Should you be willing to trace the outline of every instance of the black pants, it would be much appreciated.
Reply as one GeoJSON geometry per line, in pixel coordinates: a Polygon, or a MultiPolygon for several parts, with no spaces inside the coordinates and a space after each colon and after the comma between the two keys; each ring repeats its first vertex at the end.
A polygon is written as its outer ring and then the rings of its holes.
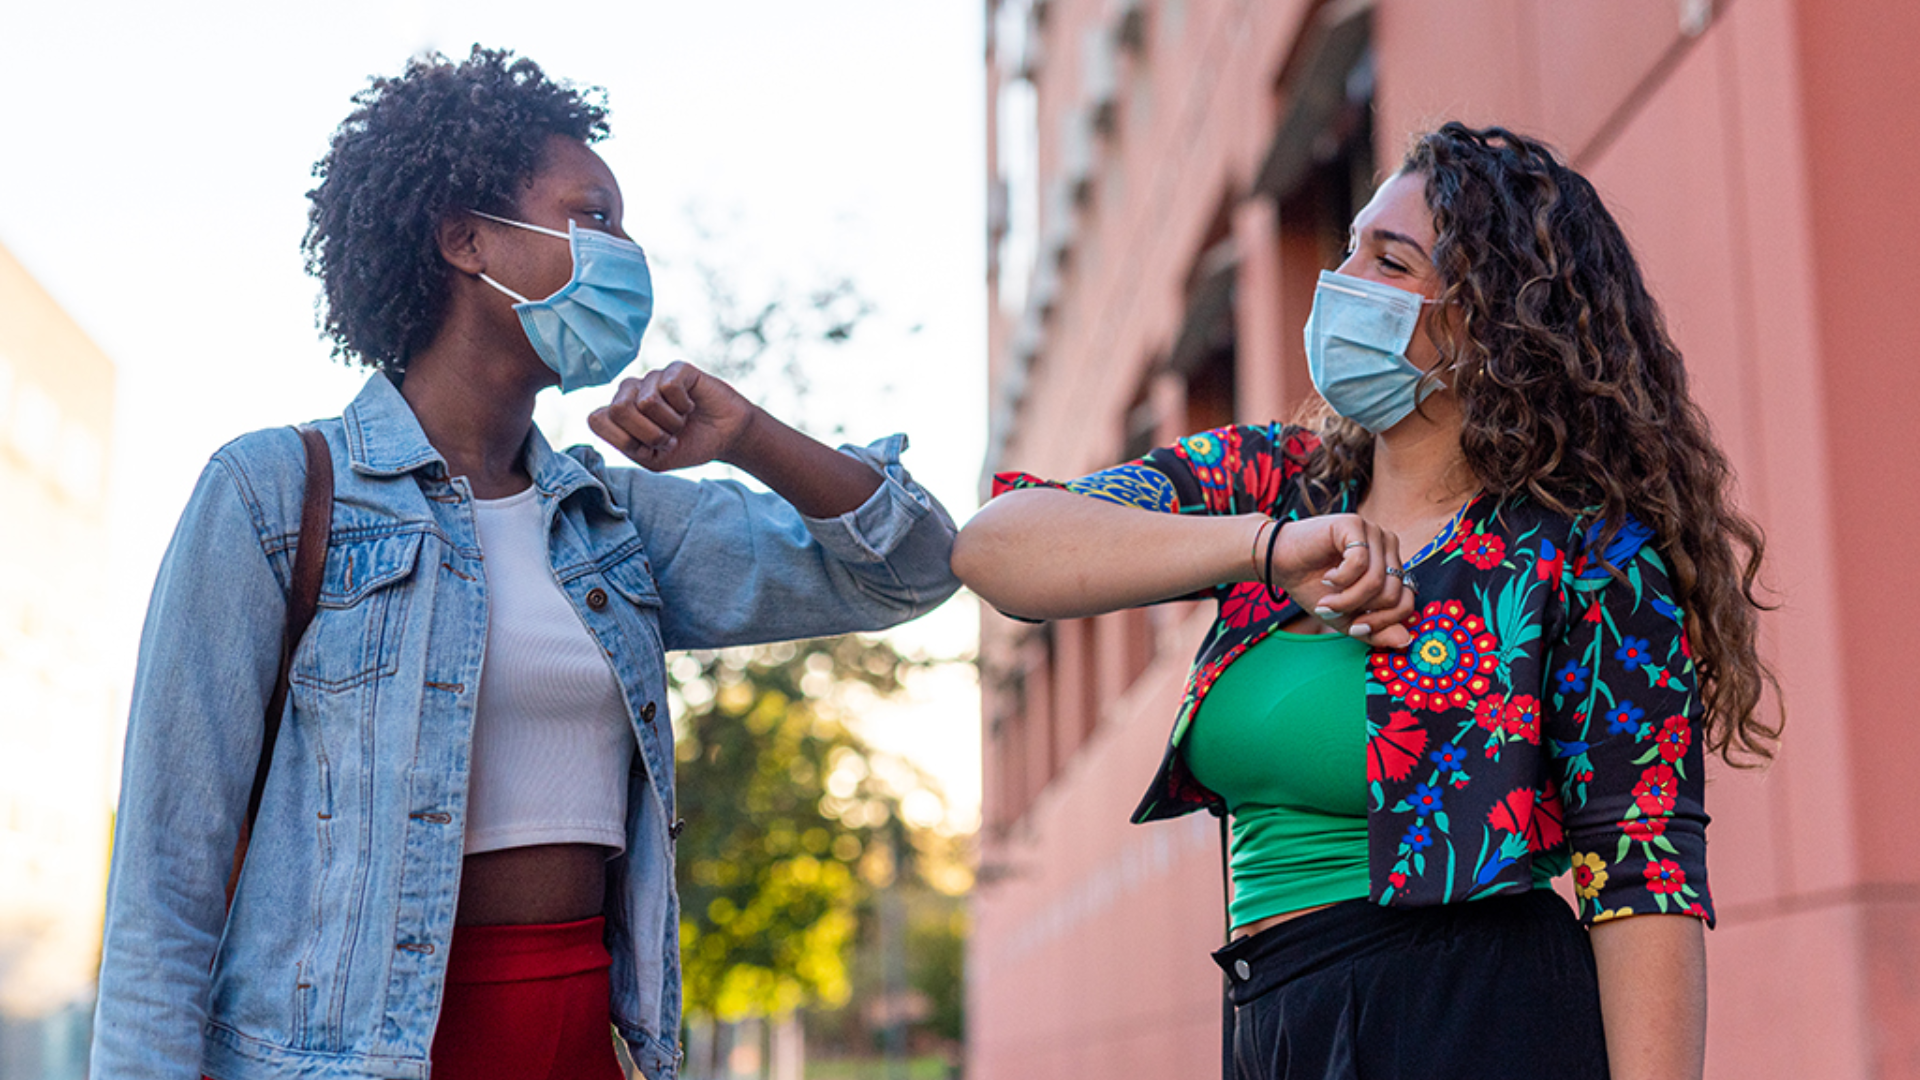
{"type": "Polygon", "coordinates": [[[1608,1071],[1593,957],[1587,934],[1560,896],[1538,889],[1525,895],[1419,909],[1387,909],[1361,899],[1340,903],[1239,940],[1213,955],[1229,977],[1235,1013],[1234,1060],[1238,1080],[1474,1080],[1607,1080],[1608,1071]]]}

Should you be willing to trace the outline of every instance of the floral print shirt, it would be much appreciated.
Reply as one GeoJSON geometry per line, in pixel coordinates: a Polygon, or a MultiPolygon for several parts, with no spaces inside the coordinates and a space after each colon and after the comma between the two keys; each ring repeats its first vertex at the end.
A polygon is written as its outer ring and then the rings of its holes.
{"type": "MultiPolygon", "coordinates": [[[[1555,876],[1571,867],[1581,919],[1592,922],[1638,913],[1686,913],[1713,921],[1706,877],[1702,702],[1675,589],[1649,529],[1630,519],[1603,551],[1593,550],[1599,524],[1553,513],[1522,497],[1478,497],[1467,505],[1438,545],[1408,567],[1420,596],[1408,649],[1372,651],[1366,679],[1370,896],[1383,906],[1428,906],[1525,891],[1537,865],[1555,876]]],[[[1138,459],[1061,485],[1016,472],[997,475],[993,494],[1042,484],[1156,512],[1215,515],[1263,513],[1286,522],[1308,516],[1299,475],[1318,442],[1304,429],[1278,425],[1226,427],[1193,435],[1138,459]]],[[[1191,669],[1163,763],[1132,819],[1142,823],[1223,805],[1187,771],[1180,745],[1202,701],[1226,666],[1301,611],[1290,599],[1275,605],[1258,582],[1211,589],[1218,610],[1191,669]]]]}

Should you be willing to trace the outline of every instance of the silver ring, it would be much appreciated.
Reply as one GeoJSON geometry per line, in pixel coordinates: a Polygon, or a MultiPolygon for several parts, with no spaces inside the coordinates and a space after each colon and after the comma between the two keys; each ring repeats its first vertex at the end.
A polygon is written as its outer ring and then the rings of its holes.
{"type": "Polygon", "coordinates": [[[1404,580],[1407,572],[1404,567],[1388,567],[1385,571],[1386,575],[1404,580]]]}
{"type": "Polygon", "coordinates": [[[1343,550],[1347,550],[1355,548],[1366,548],[1370,545],[1364,540],[1349,541],[1343,546],[1343,550]]]}

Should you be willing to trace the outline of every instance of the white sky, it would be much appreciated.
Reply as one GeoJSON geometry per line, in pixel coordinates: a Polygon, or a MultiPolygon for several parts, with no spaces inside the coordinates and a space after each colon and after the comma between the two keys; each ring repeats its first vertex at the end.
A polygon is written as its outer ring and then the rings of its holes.
{"type": "MultiPolygon", "coordinates": [[[[984,433],[984,125],[980,0],[707,0],[513,5],[485,0],[339,0],[323,5],[223,2],[9,3],[1,15],[0,240],[113,359],[119,372],[113,486],[115,608],[101,622],[128,678],[153,572],[193,481],[212,450],[245,430],[339,413],[366,375],[330,362],[313,326],[314,281],[303,274],[300,253],[311,167],[369,75],[398,73],[408,55],[430,47],[460,57],[472,42],[517,50],[557,76],[607,88],[613,137],[599,148],[624,186],[627,229],[656,261],[656,315],[691,317],[690,260],[737,268],[749,293],[780,281],[802,288],[828,274],[848,275],[879,308],[854,343],[813,375],[847,410],[849,436],[863,441],[902,428],[914,437],[907,463],[961,520],[972,508],[984,433]],[[721,237],[701,247],[689,210],[721,237]]],[[[876,720],[869,735],[939,775],[965,821],[978,812],[977,700],[969,680],[944,680],[917,707],[876,720]]],[[[957,602],[901,635],[906,645],[953,653],[971,644],[973,609],[957,602]]],[[[572,397],[541,409],[570,441],[584,437],[572,397]]],[[[671,360],[653,335],[641,361],[671,360]]]]}

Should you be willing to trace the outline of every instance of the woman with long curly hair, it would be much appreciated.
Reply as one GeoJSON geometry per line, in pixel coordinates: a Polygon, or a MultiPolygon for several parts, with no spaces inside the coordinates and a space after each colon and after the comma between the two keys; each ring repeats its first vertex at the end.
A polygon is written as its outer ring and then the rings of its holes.
{"type": "Polygon", "coordinates": [[[550,79],[530,61],[476,47],[463,63],[428,56],[363,91],[316,170],[305,253],[324,290],[323,324],[339,357],[375,369],[343,417],[243,436],[219,450],[202,475],[162,565],[143,635],[128,727],[91,1065],[95,1080],[141,1077],[603,1080],[620,1077],[615,1037],[648,1078],[672,1078],[679,1060],[678,919],[673,877],[674,761],[663,652],[876,629],[924,613],[951,593],[952,520],[899,466],[902,436],[835,451],[787,427],[716,378],[680,362],[622,382],[589,424],[640,468],[607,466],[591,448],[552,449],[532,421],[537,392],[604,386],[635,359],[654,304],[644,252],[623,231],[620,185],[591,145],[608,131],[598,95],[550,79]],[[281,645],[305,566],[316,567],[317,610],[302,636],[281,645]],[[771,490],[662,475],[713,460],[731,462],[771,490]],[[332,476],[333,500],[302,501],[316,476],[332,476]],[[250,804],[257,808],[243,864],[233,863],[250,804]],[[315,520],[331,521],[327,543],[303,539],[315,520]]]}
{"type": "Polygon", "coordinates": [[[963,529],[953,557],[958,576],[999,609],[1028,618],[1072,618],[1175,597],[1212,596],[1220,610],[1196,658],[1162,768],[1134,816],[1144,822],[1205,808],[1230,816],[1231,942],[1217,953],[1235,1006],[1234,1067],[1240,1077],[1699,1077],[1704,1062],[1705,928],[1714,916],[1706,875],[1704,756],[1767,757],[1779,729],[1756,716],[1767,673],[1756,652],[1761,534],[1731,503],[1730,474],[1624,237],[1590,184],[1537,140],[1453,123],[1422,136],[1354,221],[1346,261],[1321,277],[1305,332],[1309,365],[1323,405],[1313,425],[1238,425],[1190,436],[1135,461],[1059,485],[1014,472],[997,479],[998,496],[963,529]],[[1577,912],[1549,884],[1570,870],[1577,912]]]}

